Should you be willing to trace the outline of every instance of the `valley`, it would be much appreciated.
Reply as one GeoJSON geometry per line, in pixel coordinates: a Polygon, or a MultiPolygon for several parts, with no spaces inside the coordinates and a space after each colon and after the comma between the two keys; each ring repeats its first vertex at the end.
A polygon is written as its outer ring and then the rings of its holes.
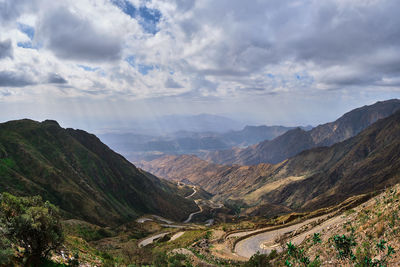
{"type": "MultiPolygon", "coordinates": [[[[259,215],[268,210],[268,216],[274,216],[286,212],[305,211],[335,204],[353,195],[361,194],[381,189],[399,182],[398,170],[399,166],[399,145],[400,130],[399,125],[400,113],[396,112],[391,116],[380,120],[353,137],[327,147],[319,147],[304,151],[277,164],[262,163],[257,165],[246,166],[238,165],[229,166],[212,163],[202,160],[194,156],[168,156],[148,162],[143,162],[140,166],[162,177],[169,179],[181,179],[199,185],[214,195],[213,199],[240,207],[242,215],[259,215]]],[[[371,106],[363,109],[368,114],[375,109],[371,106]]],[[[392,107],[393,101],[389,101],[389,107],[392,107]]],[[[379,111],[383,103],[378,103],[379,111]]]]}
{"type": "MultiPolygon", "coordinates": [[[[400,113],[397,109],[397,101],[387,101],[350,112],[337,121],[347,121],[347,117],[369,118],[361,125],[357,134],[351,131],[345,137],[328,137],[329,140],[340,140],[328,146],[312,147],[274,164],[265,162],[253,165],[227,165],[210,162],[193,155],[168,155],[134,165],[102,143],[96,136],[80,130],[64,129],[55,121],[38,122],[30,120],[11,121],[0,125],[0,191],[22,196],[39,195],[59,206],[65,237],[62,251],[53,252],[52,260],[61,263],[68,263],[68,258],[78,259],[88,266],[113,264],[120,266],[153,264],[164,267],[167,261],[177,261],[183,266],[245,266],[259,260],[275,266],[284,266],[287,261],[295,263],[303,259],[321,266],[361,262],[363,257],[392,266],[398,262],[398,221],[400,169],[400,113]],[[334,256],[338,238],[352,238],[355,244],[351,250],[353,259],[334,256]],[[383,255],[383,249],[365,248],[366,242],[377,243],[385,241],[390,251],[383,255]],[[288,254],[290,250],[301,254],[288,254]]],[[[281,134],[285,138],[289,132],[305,131],[298,129],[281,134]]],[[[320,140],[327,140],[319,134],[320,140]]]]}

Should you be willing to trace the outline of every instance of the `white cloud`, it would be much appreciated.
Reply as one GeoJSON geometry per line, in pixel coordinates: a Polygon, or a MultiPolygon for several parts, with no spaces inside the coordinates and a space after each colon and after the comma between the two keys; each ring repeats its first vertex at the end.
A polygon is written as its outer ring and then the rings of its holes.
{"type": "Polygon", "coordinates": [[[3,30],[0,34],[0,72],[4,74],[0,101],[4,102],[44,97],[57,99],[78,98],[88,101],[99,99],[146,99],[166,97],[178,97],[189,102],[195,99],[220,99],[234,104],[241,99],[253,98],[260,102],[298,94],[313,96],[327,90],[339,90],[358,100],[363,92],[374,90],[385,95],[398,96],[400,55],[400,17],[396,14],[400,8],[400,2],[393,0],[331,0],[323,1],[313,0],[297,1],[281,0],[248,2],[239,0],[169,1],[164,0],[142,1],[128,1],[137,8],[142,5],[161,11],[161,17],[154,35],[143,28],[143,17],[135,19],[107,0],[58,1],[42,0],[29,1],[19,0],[0,0],[1,25],[3,30]],[[35,33],[32,41],[18,29],[18,22],[34,27],[35,33]],[[33,49],[18,47],[19,42],[32,42],[33,49]],[[94,71],[87,71],[78,65],[90,66],[94,71]],[[134,58],[134,64],[127,64],[126,57],[134,58]],[[6,84],[6,74],[11,77],[6,84]],[[30,77],[31,83],[27,83],[26,77],[30,77]],[[147,68],[147,74],[140,69],[147,68]],[[13,80],[18,87],[9,82],[13,80]]]}

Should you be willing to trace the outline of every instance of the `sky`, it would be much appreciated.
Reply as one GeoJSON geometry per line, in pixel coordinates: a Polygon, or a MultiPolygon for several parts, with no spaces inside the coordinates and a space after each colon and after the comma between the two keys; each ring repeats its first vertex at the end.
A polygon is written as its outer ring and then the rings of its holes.
{"type": "Polygon", "coordinates": [[[56,119],[66,126],[88,128],[102,127],[111,121],[115,123],[175,114],[198,114],[205,113],[225,116],[251,124],[314,125],[334,120],[351,109],[378,101],[400,97],[400,0],[255,0],[251,1],[235,0],[149,0],[145,1],[137,0],[0,0],[0,121],[23,118],[42,119],[56,119]]]}

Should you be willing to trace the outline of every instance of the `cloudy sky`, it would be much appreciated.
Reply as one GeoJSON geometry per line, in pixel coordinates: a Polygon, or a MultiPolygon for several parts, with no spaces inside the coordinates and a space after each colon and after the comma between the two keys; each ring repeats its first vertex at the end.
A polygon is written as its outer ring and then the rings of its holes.
{"type": "Polygon", "coordinates": [[[286,125],[313,124],[330,121],[353,108],[381,100],[400,97],[400,0],[256,0],[252,1],[234,0],[79,0],[0,0],[0,121],[26,117],[36,119],[54,118],[72,126],[92,125],[102,120],[122,121],[135,118],[144,118],[166,114],[192,114],[207,113],[224,115],[248,122],[286,125]]]}

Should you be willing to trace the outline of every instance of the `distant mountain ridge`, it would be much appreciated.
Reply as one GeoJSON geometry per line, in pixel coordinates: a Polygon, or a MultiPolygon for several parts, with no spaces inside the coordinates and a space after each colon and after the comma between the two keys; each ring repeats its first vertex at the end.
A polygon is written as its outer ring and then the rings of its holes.
{"type": "Polygon", "coordinates": [[[313,210],[318,208],[336,204],[351,196],[376,191],[400,182],[400,110],[388,117],[377,121],[357,135],[342,142],[337,143],[329,147],[319,147],[304,151],[294,157],[274,165],[264,163],[251,166],[225,166],[207,162],[192,156],[166,157],[142,166],[166,178],[187,179],[202,186],[215,194],[214,201],[233,202],[242,207],[242,211],[256,215],[270,216],[291,211],[313,210]],[[275,207],[272,212],[271,207],[275,207]]]}
{"type": "Polygon", "coordinates": [[[123,154],[133,162],[138,162],[142,160],[149,160],[160,157],[166,154],[193,154],[200,155],[204,154],[208,151],[227,149],[236,146],[243,147],[257,143],[261,141],[274,138],[296,127],[274,126],[245,126],[242,130],[234,131],[229,131],[225,133],[211,132],[200,132],[180,131],[163,136],[149,136],[141,134],[127,133],[114,133],[100,134],[99,138],[115,150],[123,154]]]}
{"type": "Polygon", "coordinates": [[[315,147],[322,146],[328,146],[345,140],[354,136],[378,120],[390,116],[400,109],[400,100],[396,99],[378,102],[372,105],[361,107],[348,112],[335,121],[318,126],[308,131],[297,129],[290,130],[272,140],[267,140],[246,148],[240,149],[236,148],[227,150],[213,151],[201,156],[202,159],[219,164],[229,164],[252,165],[262,163],[270,163],[275,164],[294,156],[302,151],[315,147]]]}
{"type": "Polygon", "coordinates": [[[0,191],[6,191],[19,195],[39,195],[57,205],[69,216],[86,220],[93,223],[105,225],[114,225],[131,220],[145,213],[152,213],[182,221],[190,212],[198,210],[196,204],[180,195],[176,184],[161,180],[150,174],[137,168],[121,156],[114,152],[101,142],[97,137],[82,130],[66,129],[61,128],[56,121],[37,122],[30,120],[21,120],[0,123],[0,191]]]}

